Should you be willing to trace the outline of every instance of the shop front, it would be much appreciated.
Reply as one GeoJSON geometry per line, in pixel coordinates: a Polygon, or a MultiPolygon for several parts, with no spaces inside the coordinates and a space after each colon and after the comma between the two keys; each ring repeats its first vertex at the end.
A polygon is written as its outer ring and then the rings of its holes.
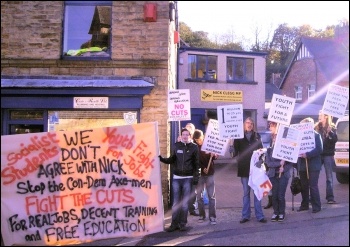
{"type": "Polygon", "coordinates": [[[143,96],[149,94],[154,85],[151,83],[141,79],[124,79],[112,78],[94,79],[71,77],[73,78],[34,78],[2,77],[1,82],[1,104],[2,116],[1,120],[2,130],[2,135],[20,134],[27,133],[55,131],[104,127],[131,124],[135,124],[140,122],[140,111],[143,106],[143,96]]]}

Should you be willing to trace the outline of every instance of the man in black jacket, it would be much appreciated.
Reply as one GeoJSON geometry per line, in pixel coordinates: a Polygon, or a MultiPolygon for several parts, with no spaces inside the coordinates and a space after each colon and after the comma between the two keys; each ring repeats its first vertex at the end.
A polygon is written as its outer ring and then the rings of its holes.
{"type": "Polygon", "coordinates": [[[188,203],[191,193],[192,184],[197,185],[200,176],[199,155],[198,145],[192,142],[190,138],[190,132],[185,127],[181,132],[182,142],[176,142],[172,155],[168,158],[163,158],[160,154],[159,157],[161,162],[172,165],[173,170],[172,189],[173,198],[172,213],[172,219],[171,226],[165,231],[172,232],[176,230],[185,231],[187,230],[186,226],[188,213],[188,203]]]}

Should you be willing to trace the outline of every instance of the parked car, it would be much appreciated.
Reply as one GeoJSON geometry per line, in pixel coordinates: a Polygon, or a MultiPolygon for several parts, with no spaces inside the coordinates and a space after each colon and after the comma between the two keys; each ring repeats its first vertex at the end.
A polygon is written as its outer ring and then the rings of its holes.
{"type": "Polygon", "coordinates": [[[260,134],[262,142],[264,148],[266,148],[270,146],[271,138],[271,131],[260,131],[262,132],[257,132],[260,134]]]}
{"type": "Polygon", "coordinates": [[[347,115],[337,120],[336,125],[338,140],[336,143],[335,148],[335,165],[333,168],[333,170],[336,174],[337,181],[342,184],[349,183],[349,116],[347,115]]]}

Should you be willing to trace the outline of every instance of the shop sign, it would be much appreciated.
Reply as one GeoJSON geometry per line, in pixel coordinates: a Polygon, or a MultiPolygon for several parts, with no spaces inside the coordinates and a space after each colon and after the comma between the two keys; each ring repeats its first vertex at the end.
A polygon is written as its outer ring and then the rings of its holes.
{"type": "Polygon", "coordinates": [[[201,90],[201,101],[212,101],[231,102],[242,102],[243,100],[243,93],[242,91],[224,90],[201,90]]]}
{"type": "Polygon", "coordinates": [[[74,108],[108,108],[108,97],[74,97],[74,108]]]}

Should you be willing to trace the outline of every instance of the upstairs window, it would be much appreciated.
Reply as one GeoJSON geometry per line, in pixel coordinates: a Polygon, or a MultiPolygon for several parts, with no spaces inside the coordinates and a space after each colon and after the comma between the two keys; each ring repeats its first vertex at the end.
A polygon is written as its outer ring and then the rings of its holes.
{"type": "Polygon", "coordinates": [[[310,98],[314,96],[315,95],[316,85],[312,84],[308,85],[308,98],[310,98]]]}
{"type": "Polygon", "coordinates": [[[302,86],[295,86],[295,99],[298,100],[302,100],[302,86]]]}
{"type": "Polygon", "coordinates": [[[64,31],[63,36],[63,58],[70,58],[89,59],[98,58],[110,58],[111,51],[111,17],[112,1],[65,1],[64,31]]]}
{"type": "Polygon", "coordinates": [[[227,81],[230,82],[246,83],[250,83],[254,82],[254,60],[250,58],[229,58],[231,57],[227,58],[227,81]]]}
{"type": "Polygon", "coordinates": [[[216,82],[217,80],[217,57],[215,56],[199,55],[189,55],[188,58],[188,79],[186,80],[193,81],[203,81],[216,82]]]}

